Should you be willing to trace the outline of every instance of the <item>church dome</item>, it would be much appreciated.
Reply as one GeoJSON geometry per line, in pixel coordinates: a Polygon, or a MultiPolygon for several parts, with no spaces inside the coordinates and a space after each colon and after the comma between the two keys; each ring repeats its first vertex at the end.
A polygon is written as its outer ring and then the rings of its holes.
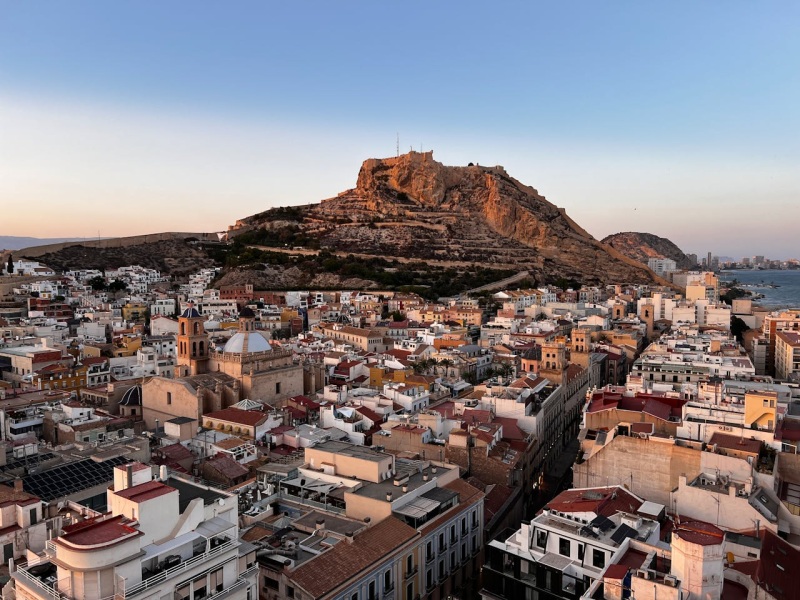
{"type": "Polygon", "coordinates": [[[181,315],[182,318],[198,318],[202,317],[194,306],[190,306],[185,309],[181,315]]]}
{"type": "Polygon", "coordinates": [[[141,386],[135,385],[127,390],[120,401],[118,405],[125,406],[142,406],[141,395],[141,386]]]}
{"type": "Polygon", "coordinates": [[[271,351],[272,348],[264,336],[257,332],[240,332],[231,337],[224,347],[222,352],[229,353],[249,353],[271,351]]]}

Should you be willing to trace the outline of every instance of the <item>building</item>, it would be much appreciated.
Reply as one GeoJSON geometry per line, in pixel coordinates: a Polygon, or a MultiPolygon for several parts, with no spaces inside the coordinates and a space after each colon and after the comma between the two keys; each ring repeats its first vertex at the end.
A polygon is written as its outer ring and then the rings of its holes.
{"type": "Polygon", "coordinates": [[[775,358],[774,362],[775,372],[775,377],[780,380],[788,380],[793,374],[800,373],[800,334],[792,331],[777,331],[775,337],[775,358]]]}
{"type": "Polygon", "coordinates": [[[238,505],[237,496],[172,477],[162,470],[160,479],[153,479],[150,467],[139,462],[115,467],[113,486],[107,490],[108,513],[94,515],[65,526],[53,540],[47,543],[44,554],[11,572],[16,598],[50,600],[55,597],[65,600],[97,600],[105,598],[169,597],[187,600],[215,595],[225,590],[226,598],[254,598],[257,574],[255,548],[238,540],[238,505]]]}

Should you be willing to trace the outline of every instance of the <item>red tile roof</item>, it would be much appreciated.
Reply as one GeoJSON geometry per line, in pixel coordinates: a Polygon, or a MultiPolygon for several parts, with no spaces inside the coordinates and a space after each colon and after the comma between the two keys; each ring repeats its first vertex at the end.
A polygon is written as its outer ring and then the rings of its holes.
{"type": "Polygon", "coordinates": [[[139,503],[143,502],[172,493],[179,493],[176,489],[166,485],[158,481],[152,481],[114,492],[118,496],[127,499],[133,502],[139,503]]]}
{"type": "Polygon", "coordinates": [[[778,600],[800,600],[800,586],[796,584],[797,571],[796,566],[800,564],[800,551],[777,536],[769,530],[763,529],[760,536],[762,544],[759,560],[750,562],[741,563],[737,562],[731,567],[750,576],[757,585],[763,588],[778,600]]]}
{"type": "Polygon", "coordinates": [[[712,445],[716,444],[720,448],[749,453],[758,455],[761,448],[762,441],[733,435],[727,435],[715,431],[708,443],[712,445]]]}
{"type": "Polygon", "coordinates": [[[62,544],[68,546],[94,546],[119,542],[143,534],[129,525],[129,521],[121,515],[110,519],[85,521],[72,527],[68,533],[65,527],[65,534],[52,540],[57,544],[62,544]]]}
{"type": "Polygon", "coordinates": [[[375,525],[356,535],[352,543],[343,541],[318,557],[302,565],[291,574],[291,580],[314,598],[318,598],[354,578],[380,561],[384,560],[386,556],[406,544],[419,535],[416,530],[394,517],[388,517],[375,525]]]}
{"type": "Polygon", "coordinates": [[[636,512],[644,501],[619,486],[598,488],[586,488],[567,490],[557,496],[544,507],[554,511],[566,513],[585,512],[608,517],[614,515],[619,511],[636,512]]]}
{"type": "Polygon", "coordinates": [[[712,524],[699,521],[688,521],[677,524],[673,530],[672,535],[677,536],[693,544],[704,546],[722,544],[724,540],[724,532],[720,529],[712,524]]]}

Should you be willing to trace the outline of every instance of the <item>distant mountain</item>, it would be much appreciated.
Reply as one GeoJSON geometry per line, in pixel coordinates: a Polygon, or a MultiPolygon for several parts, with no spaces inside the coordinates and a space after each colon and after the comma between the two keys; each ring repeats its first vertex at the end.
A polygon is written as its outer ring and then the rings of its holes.
{"type": "Polygon", "coordinates": [[[365,160],[359,173],[356,187],[318,204],[274,209],[239,220],[229,231],[229,237],[246,244],[269,246],[286,250],[298,247],[356,254],[366,260],[370,257],[416,259],[432,264],[448,265],[463,270],[485,267],[528,271],[539,282],[555,281],[560,278],[572,279],[584,284],[660,282],[650,270],[595,239],[568,217],[565,211],[549,202],[534,189],[510,177],[503,167],[465,166],[445,166],[433,159],[432,153],[411,152],[397,157],[365,160]]]}
{"type": "Polygon", "coordinates": [[[83,238],[42,238],[28,237],[6,236],[0,236],[0,250],[17,250],[28,247],[70,241],[78,241],[83,238]]]}
{"type": "Polygon", "coordinates": [[[676,245],[668,239],[647,233],[633,232],[624,232],[608,236],[601,241],[611,246],[626,256],[646,265],[650,258],[665,258],[674,260],[679,269],[688,269],[694,266],[683,251],[676,245]]]}

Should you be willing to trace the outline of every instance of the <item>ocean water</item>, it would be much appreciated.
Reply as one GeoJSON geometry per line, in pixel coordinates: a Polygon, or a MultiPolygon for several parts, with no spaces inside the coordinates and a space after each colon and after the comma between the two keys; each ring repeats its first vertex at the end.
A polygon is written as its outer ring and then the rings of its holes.
{"type": "Polygon", "coordinates": [[[729,281],[736,279],[746,289],[754,294],[762,294],[764,298],[754,299],[754,303],[766,307],[791,307],[800,308],[800,270],[732,270],[720,272],[720,281],[729,281]]]}

